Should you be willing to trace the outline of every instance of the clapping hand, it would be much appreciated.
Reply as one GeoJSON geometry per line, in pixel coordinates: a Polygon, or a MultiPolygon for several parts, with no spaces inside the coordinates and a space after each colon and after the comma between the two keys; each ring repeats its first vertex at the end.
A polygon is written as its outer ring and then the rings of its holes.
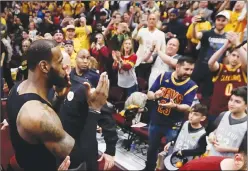
{"type": "Polygon", "coordinates": [[[232,32],[228,32],[226,35],[226,37],[231,44],[235,46],[238,46],[240,43],[239,39],[239,35],[236,33],[232,32]]]}
{"type": "Polygon", "coordinates": [[[103,72],[100,76],[100,78],[97,86],[95,90],[93,90],[88,82],[86,82],[82,83],[86,86],[87,91],[88,103],[90,108],[94,110],[100,111],[103,105],[106,104],[108,96],[109,90],[109,81],[108,76],[106,72],[103,72]]]}

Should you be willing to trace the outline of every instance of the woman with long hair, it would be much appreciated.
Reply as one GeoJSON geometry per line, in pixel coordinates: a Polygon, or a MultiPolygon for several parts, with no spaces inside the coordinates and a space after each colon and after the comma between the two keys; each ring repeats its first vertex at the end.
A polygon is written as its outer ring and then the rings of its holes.
{"type": "Polygon", "coordinates": [[[114,60],[113,67],[113,69],[117,69],[118,71],[118,86],[121,87],[125,89],[126,97],[129,97],[132,93],[137,91],[138,90],[137,79],[134,67],[137,59],[137,57],[133,50],[133,43],[131,38],[128,38],[124,40],[120,51],[112,51],[112,55],[114,60]]]}

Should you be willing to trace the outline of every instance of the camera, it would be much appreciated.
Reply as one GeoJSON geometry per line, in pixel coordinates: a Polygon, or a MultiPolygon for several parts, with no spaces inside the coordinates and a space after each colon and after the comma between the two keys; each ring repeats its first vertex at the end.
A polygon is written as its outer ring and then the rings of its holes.
{"type": "Polygon", "coordinates": [[[201,19],[197,22],[200,23],[207,21],[206,20],[206,19],[202,17],[198,19],[201,19]]]}

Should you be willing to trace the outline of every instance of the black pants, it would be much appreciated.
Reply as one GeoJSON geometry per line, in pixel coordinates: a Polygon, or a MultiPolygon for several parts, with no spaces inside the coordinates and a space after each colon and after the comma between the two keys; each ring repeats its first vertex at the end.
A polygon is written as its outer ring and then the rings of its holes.
{"type": "Polygon", "coordinates": [[[138,77],[145,79],[148,83],[149,82],[149,78],[151,71],[152,64],[150,63],[142,64],[142,63],[137,67],[135,68],[137,69],[135,69],[137,77],[138,77]]]}

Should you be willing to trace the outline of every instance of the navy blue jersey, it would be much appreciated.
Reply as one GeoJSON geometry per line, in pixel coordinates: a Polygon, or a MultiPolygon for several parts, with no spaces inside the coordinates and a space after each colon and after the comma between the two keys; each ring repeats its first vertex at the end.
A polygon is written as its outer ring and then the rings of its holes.
{"type": "Polygon", "coordinates": [[[93,88],[96,88],[99,80],[100,76],[95,70],[91,69],[89,69],[83,73],[84,74],[80,76],[78,75],[77,74],[75,70],[76,69],[73,69],[70,74],[71,77],[75,75],[83,79],[85,79],[85,81],[90,83],[93,88]]]}
{"type": "MultiPolygon", "coordinates": [[[[173,101],[177,104],[186,104],[190,106],[192,106],[191,105],[196,94],[196,93],[198,86],[189,78],[185,80],[180,82],[175,80],[174,76],[173,76],[175,72],[165,72],[165,73],[159,76],[154,83],[150,90],[151,91],[155,93],[158,89],[163,89],[165,95],[161,98],[160,103],[165,103],[170,102],[170,99],[175,100],[173,101]]],[[[152,108],[151,115],[151,121],[153,124],[157,124],[161,125],[168,124],[174,125],[175,123],[180,122],[184,119],[184,113],[172,108],[167,108],[160,106],[156,103],[155,102],[155,106],[152,108]]]]}

